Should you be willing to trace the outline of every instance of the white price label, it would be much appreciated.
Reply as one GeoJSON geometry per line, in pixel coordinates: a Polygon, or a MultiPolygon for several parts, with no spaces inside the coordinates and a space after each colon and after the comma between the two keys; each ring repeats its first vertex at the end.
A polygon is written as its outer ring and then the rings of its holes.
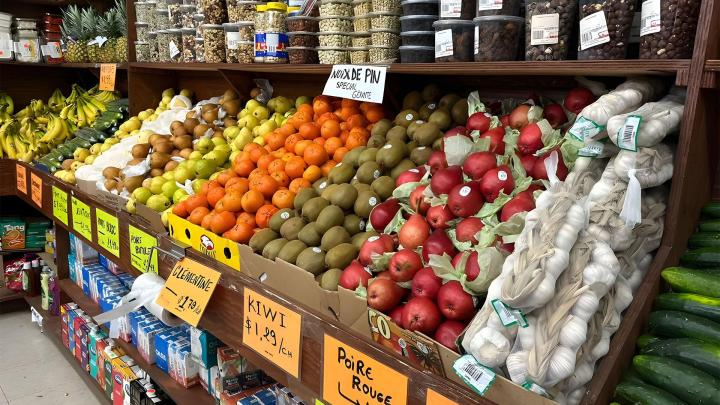
{"type": "Polygon", "coordinates": [[[559,41],[559,16],[558,12],[553,14],[547,14],[533,15],[531,21],[531,45],[536,45],[557,44],[559,41]]]}
{"type": "Polygon", "coordinates": [[[591,14],[580,20],[579,28],[580,32],[580,39],[581,51],[610,41],[606,18],[605,17],[604,11],[601,11],[591,14]]]}
{"type": "Polygon", "coordinates": [[[387,66],[342,65],[334,65],[323,91],[323,95],[333,96],[374,103],[382,103],[384,95],[387,66]]]}
{"type": "Polygon", "coordinates": [[[451,56],[453,55],[453,49],[452,32],[451,28],[446,30],[442,30],[435,33],[435,57],[437,58],[451,56]]]}
{"type": "Polygon", "coordinates": [[[461,16],[462,0],[441,0],[441,4],[440,17],[443,18],[456,18],[461,16]]]}
{"type": "Polygon", "coordinates": [[[477,3],[478,7],[478,11],[498,10],[502,9],[503,5],[503,0],[478,0],[477,3]]]}
{"type": "Polygon", "coordinates": [[[582,116],[580,116],[575,122],[571,128],[570,127],[569,133],[575,138],[583,142],[586,139],[591,138],[603,131],[604,127],[582,116]]]}
{"type": "Polygon", "coordinates": [[[482,365],[470,355],[467,354],[462,356],[454,362],[453,367],[456,374],[467,384],[481,395],[484,395],[485,393],[495,381],[496,375],[492,370],[482,365]]]}
{"type": "Polygon", "coordinates": [[[642,3],[640,29],[640,36],[643,36],[659,32],[661,31],[661,0],[647,0],[642,3]]]}
{"type": "Polygon", "coordinates": [[[593,141],[582,148],[578,150],[578,156],[587,157],[598,157],[603,153],[604,149],[604,143],[597,141],[593,141]]]}
{"type": "Polygon", "coordinates": [[[233,50],[238,49],[238,44],[241,38],[240,32],[227,32],[226,35],[227,48],[233,50]]]}
{"type": "Polygon", "coordinates": [[[630,151],[637,151],[637,137],[642,119],[640,116],[635,115],[631,115],[626,118],[624,125],[618,130],[616,143],[619,148],[630,151]]]}
{"type": "Polygon", "coordinates": [[[499,318],[501,322],[505,327],[509,327],[514,325],[518,325],[524,328],[528,326],[527,320],[521,310],[512,308],[506,305],[505,303],[498,299],[490,301],[492,306],[499,318]]]}
{"type": "Polygon", "coordinates": [[[474,36],[474,54],[477,55],[479,54],[479,26],[476,25],[475,27],[474,36]]]}
{"type": "Polygon", "coordinates": [[[169,50],[170,58],[174,58],[181,53],[178,47],[175,43],[174,41],[170,41],[169,44],[169,50]]]}

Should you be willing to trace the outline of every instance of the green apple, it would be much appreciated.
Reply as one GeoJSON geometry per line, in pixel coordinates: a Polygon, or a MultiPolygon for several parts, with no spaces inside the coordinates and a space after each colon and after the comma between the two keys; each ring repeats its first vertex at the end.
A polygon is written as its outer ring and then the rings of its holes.
{"type": "Polygon", "coordinates": [[[165,210],[170,207],[171,203],[169,199],[163,194],[154,195],[149,198],[146,204],[149,208],[155,210],[153,211],[161,212],[165,210]]]}
{"type": "Polygon", "coordinates": [[[144,187],[137,187],[132,193],[132,197],[136,200],[142,204],[145,204],[149,198],[152,194],[152,193],[148,188],[144,187]]]}
{"type": "Polygon", "coordinates": [[[161,176],[157,176],[152,179],[149,188],[152,193],[156,195],[162,193],[162,185],[168,180],[161,176]]]}
{"type": "Polygon", "coordinates": [[[189,196],[187,192],[183,189],[179,188],[173,193],[172,197],[172,201],[174,204],[178,204],[189,196]]]}

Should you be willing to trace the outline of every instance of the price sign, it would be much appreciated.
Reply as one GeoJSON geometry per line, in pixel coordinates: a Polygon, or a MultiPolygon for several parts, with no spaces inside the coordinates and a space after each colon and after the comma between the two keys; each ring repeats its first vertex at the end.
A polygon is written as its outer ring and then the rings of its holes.
{"type": "Polygon", "coordinates": [[[459,405],[458,403],[449,399],[429,388],[428,387],[426,398],[426,405],[459,405]]]}
{"type": "Polygon", "coordinates": [[[101,64],[100,69],[99,90],[115,91],[116,69],[116,64],[101,64]]]}
{"type": "Polygon", "coordinates": [[[73,229],[89,241],[92,241],[92,229],[90,217],[90,207],[86,204],[73,196],[72,199],[72,215],[73,229]]]}
{"type": "Polygon", "coordinates": [[[183,258],[174,267],[156,301],[160,305],[169,311],[192,325],[197,326],[201,317],[220,278],[220,273],[188,258],[183,258]]]}
{"type": "Polygon", "coordinates": [[[96,220],[97,240],[99,245],[114,255],[119,258],[119,228],[118,219],[114,216],[107,213],[102,210],[96,208],[96,220]]]}
{"type": "Polygon", "coordinates": [[[143,273],[147,270],[156,274],[158,273],[158,265],[157,250],[152,248],[157,246],[157,239],[154,237],[131,225],[129,225],[129,242],[132,266],[143,273]],[[148,260],[150,261],[148,270],[148,260]]]}
{"type": "Polygon", "coordinates": [[[243,317],[244,327],[242,340],[244,344],[274,363],[296,378],[299,378],[301,330],[301,315],[246,287],[244,291],[243,317]]]}
{"type": "Polygon", "coordinates": [[[324,338],[323,382],[323,399],[332,404],[372,404],[403,405],[407,404],[408,377],[379,362],[371,357],[326,334],[324,338]]]}
{"type": "Polygon", "coordinates": [[[53,199],[53,216],[59,220],[67,226],[68,224],[68,212],[67,197],[67,193],[55,186],[52,187],[53,199]]]}
{"type": "Polygon", "coordinates": [[[382,103],[384,94],[387,67],[383,66],[339,65],[334,65],[324,89],[323,95],[333,96],[375,103],[382,103]]]}
{"type": "Polygon", "coordinates": [[[16,164],[16,173],[17,189],[23,193],[27,195],[27,187],[26,168],[20,164],[16,164]]]}
{"type": "Polygon", "coordinates": [[[31,173],[31,196],[32,200],[38,207],[42,208],[42,178],[38,176],[34,173],[31,173]]]}

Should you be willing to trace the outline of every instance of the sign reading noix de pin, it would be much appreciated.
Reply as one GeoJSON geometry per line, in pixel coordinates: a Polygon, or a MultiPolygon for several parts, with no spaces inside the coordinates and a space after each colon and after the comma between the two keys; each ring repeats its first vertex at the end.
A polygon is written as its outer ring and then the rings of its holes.
{"type": "Polygon", "coordinates": [[[346,98],[360,101],[376,103],[382,103],[384,94],[387,67],[383,66],[341,65],[333,65],[333,67],[323,92],[324,95],[346,98]]]}

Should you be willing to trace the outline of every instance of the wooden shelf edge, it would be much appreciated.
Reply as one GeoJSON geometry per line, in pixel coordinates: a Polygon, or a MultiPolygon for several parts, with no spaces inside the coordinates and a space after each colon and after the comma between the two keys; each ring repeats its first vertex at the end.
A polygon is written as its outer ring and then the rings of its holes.
{"type": "Polygon", "coordinates": [[[37,249],[16,249],[4,250],[0,250],[0,255],[20,254],[31,253],[39,253],[44,251],[44,249],[39,248],[37,249]]]}
{"type": "MultiPolygon", "coordinates": [[[[16,62],[18,61],[0,61],[0,66],[11,66],[32,67],[55,68],[80,69],[99,69],[101,64],[102,63],[62,63],[58,64],[42,63],[16,62]]],[[[117,70],[128,70],[128,63],[114,63],[117,70]]]]}
{"type": "Polygon", "coordinates": [[[716,72],[720,72],[720,60],[707,60],[705,64],[705,70],[707,71],[716,72]]]}

